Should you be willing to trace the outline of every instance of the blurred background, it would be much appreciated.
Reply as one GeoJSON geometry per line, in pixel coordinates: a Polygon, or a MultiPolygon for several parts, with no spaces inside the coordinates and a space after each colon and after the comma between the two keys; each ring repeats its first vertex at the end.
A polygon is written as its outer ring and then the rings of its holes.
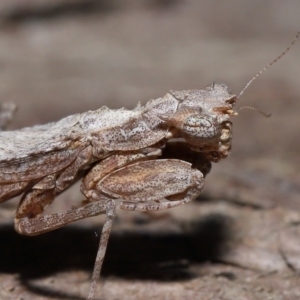
{"type": "MultiPolygon", "coordinates": [[[[256,73],[273,60],[288,46],[300,29],[299,22],[300,3],[296,0],[281,1],[193,0],[85,0],[0,0],[0,102],[16,102],[18,110],[9,130],[54,121],[71,114],[97,109],[104,105],[114,108],[125,107],[132,110],[139,101],[144,102],[163,96],[170,90],[199,89],[213,82],[226,83],[237,95],[256,73]]],[[[118,212],[104,270],[104,275],[98,289],[99,299],[265,299],[297,299],[300,294],[300,280],[297,276],[300,269],[300,198],[299,152],[300,72],[300,40],[291,51],[255,81],[245,92],[237,106],[250,105],[273,115],[268,119],[255,112],[243,110],[232,120],[234,125],[233,149],[231,157],[214,165],[206,180],[206,187],[198,200],[186,206],[155,214],[118,212]]],[[[103,217],[91,219],[39,237],[23,238],[14,233],[12,222],[17,203],[15,199],[0,206],[0,299],[85,299],[100,232],[103,217]]],[[[78,185],[59,197],[57,209],[66,209],[82,198],[78,185]]]]}

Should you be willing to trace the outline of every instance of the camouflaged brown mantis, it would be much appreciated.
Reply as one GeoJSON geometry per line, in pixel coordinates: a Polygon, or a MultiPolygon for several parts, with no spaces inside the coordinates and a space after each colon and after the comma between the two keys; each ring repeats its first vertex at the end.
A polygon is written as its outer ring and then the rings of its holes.
{"type": "MultiPolygon", "coordinates": [[[[191,201],[199,195],[204,185],[204,178],[211,169],[211,162],[216,162],[228,156],[231,148],[232,132],[232,124],[229,120],[231,116],[237,115],[233,108],[239,98],[251,82],[289,50],[295,39],[286,51],[260,72],[247,84],[238,97],[230,92],[225,84],[212,84],[203,89],[169,92],[162,98],[151,100],[144,106],[139,105],[133,110],[119,109],[114,111],[104,106],[98,110],[70,116],[57,122],[25,128],[20,130],[0,132],[0,203],[22,194],[22,198],[18,207],[15,218],[15,228],[20,234],[35,235],[50,231],[80,219],[103,214],[107,214],[103,228],[89,292],[88,299],[94,299],[96,284],[103,262],[116,208],[127,210],[148,211],[168,209],[191,201]],[[82,176],[81,192],[86,197],[81,206],[65,212],[42,216],[43,211],[57,196],[82,176]],[[182,138],[182,141],[171,141],[175,138],[182,138]],[[120,200],[117,205],[115,200],[120,200]]],[[[6,121],[12,116],[4,111],[0,116],[4,127],[6,121]]]]}

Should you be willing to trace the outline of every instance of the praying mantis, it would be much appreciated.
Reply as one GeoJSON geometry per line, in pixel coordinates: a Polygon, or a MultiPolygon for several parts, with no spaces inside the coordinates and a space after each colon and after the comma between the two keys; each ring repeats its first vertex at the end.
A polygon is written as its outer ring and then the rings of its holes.
{"type": "MultiPolygon", "coordinates": [[[[295,42],[299,33],[284,52],[251,79],[239,95],[232,94],[225,84],[214,83],[198,90],[171,91],[163,97],[148,101],[143,107],[140,103],[133,111],[124,108],[113,110],[105,106],[97,110],[69,116],[59,121],[12,131],[0,131],[0,203],[22,195],[14,220],[16,232],[27,235],[35,235],[47,232],[84,218],[105,214],[106,218],[103,228],[87,300],[94,300],[97,280],[99,278],[115,214],[117,208],[132,211],[156,211],[172,208],[192,201],[200,194],[204,186],[204,179],[211,169],[212,162],[216,163],[230,155],[232,136],[232,123],[229,119],[238,114],[234,107],[248,86],[263,72],[283,56],[295,42]],[[51,204],[57,196],[73,184],[76,180],[82,178],[81,191],[85,198],[80,206],[67,211],[48,215],[42,215],[47,206],[51,204]]],[[[2,109],[0,120],[3,127],[12,116],[2,109]]]]}

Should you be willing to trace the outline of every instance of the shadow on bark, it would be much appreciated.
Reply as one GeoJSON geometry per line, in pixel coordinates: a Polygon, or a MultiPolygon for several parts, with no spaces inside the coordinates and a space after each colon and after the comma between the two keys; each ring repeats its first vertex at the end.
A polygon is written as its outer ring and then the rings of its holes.
{"type": "MultiPolygon", "coordinates": [[[[103,268],[102,276],[108,276],[112,275],[127,278],[164,280],[188,279],[194,276],[188,269],[189,264],[216,260],[224,250],[224,246],[230,235],[231,221],[227,216],[216,214],[211,214],[203,218],[183,225],[184,233],[150,233],[145,230],[137,232],[113,232],[110,238],[103,268]]],[[[1,246],[0,251],[0,273],[15,273],[20,274],[20,278],[31,279],[42,277],[68,270],[83,270],[92,271],[95,257],[98,246],[99,236],[95,237],[95,228],[82,228],[71,226],[38,236],[30,237],[18,235],[14,230],[12,225],[0,227],[1,246]]]]}

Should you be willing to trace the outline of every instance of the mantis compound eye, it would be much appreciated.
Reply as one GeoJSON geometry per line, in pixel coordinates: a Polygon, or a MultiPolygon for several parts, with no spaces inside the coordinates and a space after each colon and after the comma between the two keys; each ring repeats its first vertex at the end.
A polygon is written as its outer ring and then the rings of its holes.
{"type": "Polygon", "coordinates": [[[219,134],[218,126],[216,118],[210,116],[195,114],[187,117],[182,124],[181,128],[177,128],[181,131],[183,137],[192,145],[201,145],[205,143],[209,140],[213,139],[219,134]]]}
{"type": "Polygon", "coordinates": [[[164,120],[169,126],[175,129],[174,137],[179,137],[184,138],[186,142],[193,151],[199,152],[212,153],[213,151],[218,154],[216,158],[213,154],[211,161],[218,161],[222,158],[228,156],[231,146],[231,136],[232,129],[231,122],[227,120],[230,116],[229,114],[207,114],[195,109],[193,110],[189,108],[182,108],[174,113],[160,115],[160,118],[164,120]]]}
{"type": "Polygon", "coordinates": [[[196,146],[202,146],[208,143],[210,144],[214,142],[214,140],[218,138],[220,134],[220,123],[217,116],[208,115],[186,109],[182,109],[172,114],[166,114],[160,117],[166,121],[168,125],[177,129],[178,136],[184,138],[189,145],[196,146]]]}

